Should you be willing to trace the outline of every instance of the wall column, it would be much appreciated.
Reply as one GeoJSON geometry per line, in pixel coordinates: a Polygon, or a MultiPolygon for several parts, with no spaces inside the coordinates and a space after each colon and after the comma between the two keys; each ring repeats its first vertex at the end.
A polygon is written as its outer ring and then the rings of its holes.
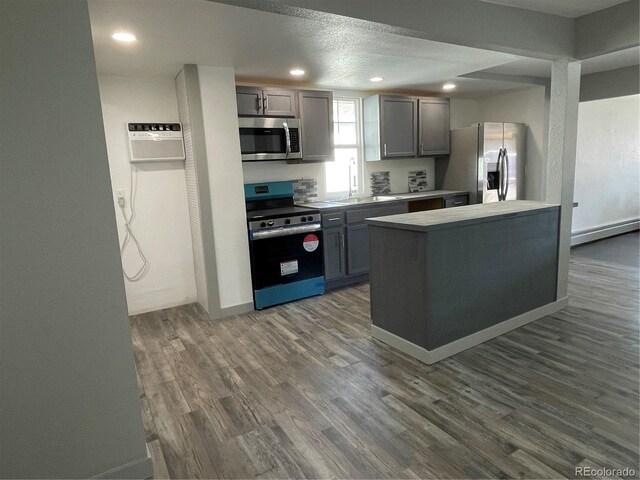
{"type": "Polygon", "coordinates": [[[546,202],[561,204],[560,237],[557,293],[558,300],[567,296],[567,292],[573,201],[576,155],[577,129],[581,62],[563,58],[553,62],[552,69],[550,93],[548,150],[546,184],[546,202]]]}

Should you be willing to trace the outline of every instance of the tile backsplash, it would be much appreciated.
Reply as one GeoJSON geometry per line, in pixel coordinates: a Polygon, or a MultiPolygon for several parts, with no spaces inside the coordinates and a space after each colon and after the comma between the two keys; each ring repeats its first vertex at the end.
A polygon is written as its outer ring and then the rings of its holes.
{"type": "Polygon", "coordinates": [[[428,191],[427,170],[416,170],[414,171],[409,171],[408,178],[408,184],[409,192],[419,192],[428,191]]]}
{"type": "Polygon", "coordinates": [[[309,178],[305,179],[293,179],[294,195],[294,202],[300,203],[314,201],[318,200],[318,183],[316,178],[309,178]]]}
{"type": "Polygon", "coordinates": [[[370,172],[371,191],[372,195],[382,195],[391,193],[390,171],[380,171],[378,172],[370,172]]]}

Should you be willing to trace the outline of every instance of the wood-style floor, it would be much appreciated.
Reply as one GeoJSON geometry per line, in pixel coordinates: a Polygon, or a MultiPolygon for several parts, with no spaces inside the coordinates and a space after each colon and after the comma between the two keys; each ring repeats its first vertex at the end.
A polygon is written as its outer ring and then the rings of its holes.
{"type": "Polygon", "coordinates": [[[195,304],[132,317],[131,323],[147,443],[152,455],[156,478],[548,478],[575,477],[575,466],[633,468],[638,476],[639,423],[638,268],[573,256],[570,273],[570,307],[429,367],[370,338],[368,285],[357,286],[292,304],[209,322],[195,304]]]}

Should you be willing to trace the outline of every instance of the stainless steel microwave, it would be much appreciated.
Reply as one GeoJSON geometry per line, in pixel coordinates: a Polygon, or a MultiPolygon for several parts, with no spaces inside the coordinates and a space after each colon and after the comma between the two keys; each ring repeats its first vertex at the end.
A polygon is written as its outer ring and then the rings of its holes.
{"type": "Polygon", "coordinates": [[[301,159],[302,155],[300,132],[300,119],[288,118],[248,117],[238,118],[242,161],[259,161],[278,160],[301,159]]]}

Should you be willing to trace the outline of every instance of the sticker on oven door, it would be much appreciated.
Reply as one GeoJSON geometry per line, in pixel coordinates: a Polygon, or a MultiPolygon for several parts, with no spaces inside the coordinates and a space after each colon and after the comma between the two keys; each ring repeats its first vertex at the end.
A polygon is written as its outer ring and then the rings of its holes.
{"type": "Polygon", "coordinates": [[[309,234],[304,237],[303,241],[303,245],[304,249],[308,252],[312,252],[316,250],[318,248],[319,244],[319,238],[314,234],[309,234]]]}
{"type": "Polygon", "coordinates": [[[291,261],[281,262],[280,265],[281,276],[283,276],[298,273],[298,262],[297,260],[293,260],[291,261]]]}

